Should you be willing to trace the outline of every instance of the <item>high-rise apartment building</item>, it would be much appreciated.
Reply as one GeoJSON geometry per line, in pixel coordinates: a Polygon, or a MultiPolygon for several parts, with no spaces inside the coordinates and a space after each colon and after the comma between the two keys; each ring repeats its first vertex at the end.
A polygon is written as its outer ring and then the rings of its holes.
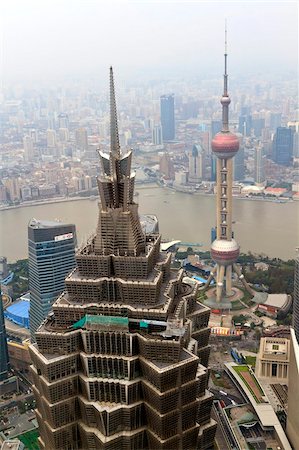
{"type": "Polygon", "coordinates": [[[134,175],[131,171],[132,152],[120,153],[112,68],[110,74],[111,130],[111,150],[110,155],[100,152],[101,174],[98,179],[100,202],[98,225],[95,233],[76,254],[77,268],[66,279],[66,290],[53,305],[53,312],[36,332],[36,344],[31,345],[32,369],[37,407],[36,413],[40,429],[40,449],[104,449],[108,450],[135,449],[207,449],[213,444],[216,424],[210,417],[213,398],[207,390],[209,346],[209,309],[197,302],[197,287],[183,283],[183,270],[171,270],[171,254],[160,253],[161,236],[157,232],[143,233],[138,213],[138,206],[134,201],[134,175]]]}
{"type": "Polygon", "coordinates": [[[258,118],[258,117],[252,119],[252,126],[254,134],[254,136],[258,138],[261,137],[262,133],[262,131],[265,127],[265,119],[263,118],[258,118]]]}
{"type": "Polygon", "coordinates": [[[10,368],[9,361],[8,350],[6,334],[5,323],[3,308],[3,305],[1,293],[0,294],[0,382],[8,378],[8,373],[10,368]]]}
{"type": "Polygon", "coordinates": [[[162,133],[163,141],[171,141],[175,139],[175,125],[174,102],[174,93],[169,95],[164,95],[160,97],[160,105],[161,117],[162,133]]]}
{"type": "Polygon", "coordinates": [[[154,145],[162,145],[163,143],[162,131],[162,127],[161,124],[156,124],[153,126],[152,133],[152,141],[154,145]]]}
{"type": "Polygon", "coordinates": [[[238,132],[242,134],[243,136],[247,136],[247,137],[251,135],[252,123],[252,116],[248,114],[244,115],[242,115],[239,117],[239,121],[238,132]]]}
{"type": "Polygon", "coordinates": [[[88,137],[86,128],[78,128],[75,133],[76,145],[81,151],[87,151],[88,149],[88,137]]]}
{"type": "Polygon", "coordinates": [[[221,131],[222,127],[222,122],[219,120],[215,120],[211,122],[211,140],[213,139],[215,135],[221,131]]]}
{"type": "Polygon", "coordinates": [[[260,145],[255,148],[254,159],[254,179],[255,183],[260,184],[264,183],[265,181],[265,161],[266,157],[264,153],[264,147],[260,145]]]}
{"type": "Polygon", "coordinates": [[[69,129],[69,118],[67,114],[65,113],[60,113],[58,116],[58,128],[63,128],[69,129]]]}
{"type": "Polygon", "coordinates": [[[203,164],[204,152],[200,144],[195,144],[192,149],[191,153],[189,155],[189,177],[188,179],[191,184],[194,183],[198,183],[202,181],[203,175],[203,164]]]}
{"type": "Polygon", "coordinates": [[[12,177],[3,180],[5,186],[7,191],[8,197],[11,202],[19,202],[21,198],[20,184],[19,181],[20,179],[16,177],[12,177]]]}
{"type": "Polygon", "coordinates": [[[29,276],[30,298],[30,329],[32,338],[34,339],[34,333],[49,312],[53,302],[57,297],[65,289],[65,278],[76,265],[75,258],[76,234],[75,225],[33,219],[29,222],[28,229],[29,276]]]}
{"type": "Polygon", "coordinates": [[[271,113],[270,116],[270,123],[269,125],[272,130],[276,130],[279,127],[281,127],[281,118],[282,114],[280,113],[271,113]]]}
{"type": "Polygon", "coordinates": [[[55,148],[57,144],[56,131],[53,129],[48,129],[46,133],[47,141],[47,147],[50,148],[55,148]]]}
{"type": "Polygon", "coordinates": [[[159,165],[159,169],[160,173],[167,179],[169,180],[172,179],[172,181],[175,177],[175,173],[173,161],[171,156],[169,153],[165,152],[160,156],[159,165]]]}
{"type": "Polygon", "coordinates": [[[287,166],[291,165],[293,153],[293,130],[289,128],[285,127],[278,127],[275,134],[273,141],[273,145],[272,150],[273,160],[278,164],[287,166]]]}
{"type": "Polygon", "coordinates": [[[233,159],[233,179],[237,181],[243,181],[245,177],[245,155],[243,141],[243,137],[240,133],[236,133],[237,138],[238,136],[239,142],[239,149],[237,153],[233,159]]]}
{"type": "Polygon", "coordinates": [[[33,160],[34,156],[34,148],[33,141],[32,137],[27,135],[23,138],[24,154],[24,159],[26,162],[30,162],[33,160]]]}

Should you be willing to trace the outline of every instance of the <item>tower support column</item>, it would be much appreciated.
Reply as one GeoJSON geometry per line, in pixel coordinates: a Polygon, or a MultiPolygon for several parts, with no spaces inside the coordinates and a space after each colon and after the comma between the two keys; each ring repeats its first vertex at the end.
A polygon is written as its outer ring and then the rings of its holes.
{"type": "Polygon", "coordinates": [[[223,289],[224,275],[225,267],[222,265],[218,265],[217,263],[217,281],[216,296],[216,300],[219,304],[221,301],[221,300],[223,289]]]}
{"type": "Polygon", "coordinates": [[[227,296],[231,296],[233,294],[232,287],[232,266],[230,265],[226,267],[226,294],[227,296]]]}

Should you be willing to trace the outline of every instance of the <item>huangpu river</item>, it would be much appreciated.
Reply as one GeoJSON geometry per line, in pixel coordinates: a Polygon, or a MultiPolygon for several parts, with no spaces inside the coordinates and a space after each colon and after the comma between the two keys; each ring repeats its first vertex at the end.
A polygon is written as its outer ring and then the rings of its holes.
{"type": "MultiPolygon", "coordinates": [[[[295,257],[295,248],[299,246],[299,202],[280,203],[276,202],[241,199],[233,199],[233,228],[236,239],[241,247],[241,252],[263,253],[271,257],[278,257],[286,260],[295,257]]],[[[139,211],[143,214],[154,214],[158,216],[160,230],[163,239],[176,239],[186,242],[202,243],[202,250],[209,250],[210,243],[211,229],[215,224],[215,196],[181,193],[155,186],[138,186],[134,189],[139,193],[135,198],[139,205],[139,211]]],[[[76,224],[78,241],[79,245],[96,229],[98,210],[98,201],[89,199],[78,200],[21,207],[0,211],[0,256],[7,256],[9,262],[28,257],[27,245],[27,225],[31,218],[50,220],[58,219],[64,222],[76,224]]]]}

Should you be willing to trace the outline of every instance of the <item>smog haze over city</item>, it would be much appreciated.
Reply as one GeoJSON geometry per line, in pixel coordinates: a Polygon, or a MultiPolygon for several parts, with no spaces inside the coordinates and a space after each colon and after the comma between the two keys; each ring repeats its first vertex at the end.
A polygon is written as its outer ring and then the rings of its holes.
{"type": "Polygon", "coordinates": [[[145,2],[123,1],[65,1],[51,0],[25,2],[13,0],[2,2],[3,33],[2,52],[2,75],[4,84],[14,80],[20,82],[40,81],[44,83],[72,78],[96,77],[101,83],[105,80],[107,67],[114,65],[120,78],[128,82],[142,81],[154,78],[167,79],[179,76],[205,77],[222,73],[223,33],[225,17],[228,21],[230,64],[231,77],[249,74],[264,76],[297,72],[298,38],[297,2],[282,1],[196,2],[149,1],[145,2]]]}
{"type": "Polygon", "coordinates": [[[0,450],[25,448],[45,450],[84,449],[202,449],[299,449],[299,256],[299,135],[298,104],[298,1],[174,1],[4,0],[1,6],[0,91],[0,450]]]}

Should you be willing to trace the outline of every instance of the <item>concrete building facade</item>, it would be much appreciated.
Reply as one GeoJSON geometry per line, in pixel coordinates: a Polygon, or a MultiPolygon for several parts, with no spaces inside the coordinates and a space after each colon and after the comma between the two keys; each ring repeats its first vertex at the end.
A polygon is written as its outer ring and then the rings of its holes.
{"type": "Polygon", "coordinates": [[[271,337],[262,337],[260,341],[259,354],[258,352],[256,363],[256,368],[255,372],[258,379],[270,384],[288,384],[290,352],[290,340],[285,338],[271,337]]]}

